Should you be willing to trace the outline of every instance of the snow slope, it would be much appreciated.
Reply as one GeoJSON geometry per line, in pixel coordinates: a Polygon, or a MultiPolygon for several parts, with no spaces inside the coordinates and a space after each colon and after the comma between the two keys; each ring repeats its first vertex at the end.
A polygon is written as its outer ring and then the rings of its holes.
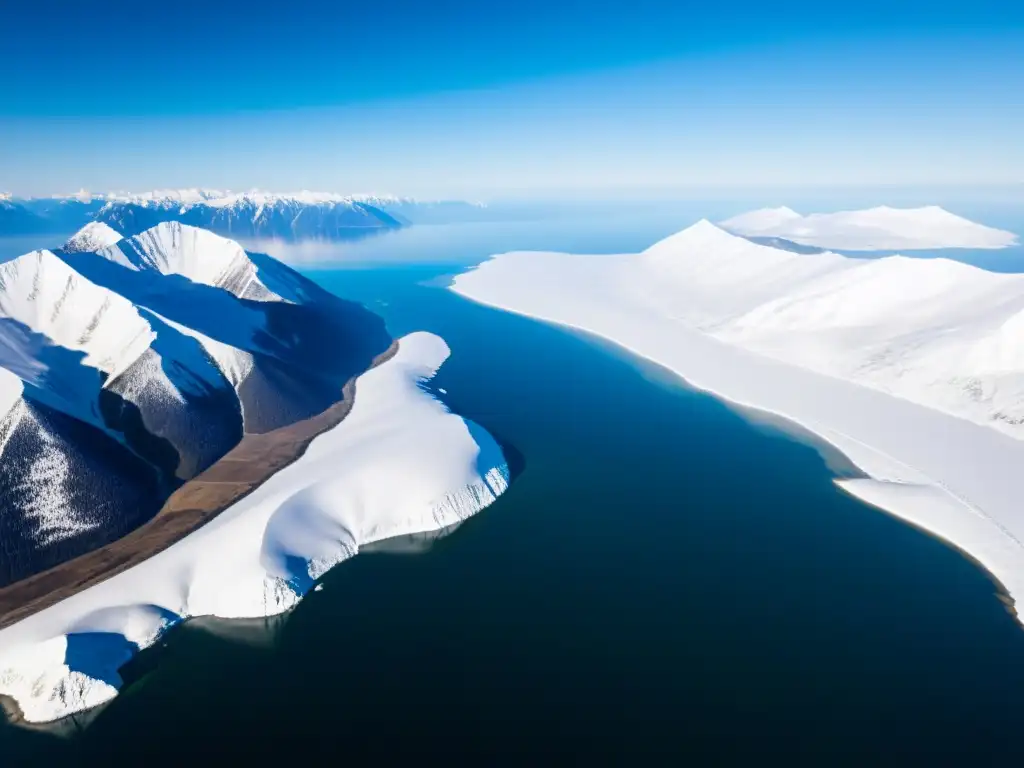
{"type": "Polygon", "coordinates": [[[303,456],[211,522],[149,560],[7,628],[0,631],[0,693],[14,698],[30,722],[51,720],[96,705],[114,696],[120,683],[116,669],[136,651],[153,643],[166,628],[190,616],[209,615],[231,618],[271,616],[293,607],[327,569],[356,553],[362,545],[395,536],[439,530],[477,513],[505,490],[510,476],[499,447],[483,429],[451,413],[419,385],[432,375],[450,353],[442,339],[424,332],[402,338],[396,356],[359,377],[353,410],[338,426],[315,439],[303,456]]]}
{"type": "Polygon", "coordinates": [[[830,253],[807,255],[757,245],[703,221],[639,254],[604,257],[541,253],[504,254],[455,279],[453,290],[483,303],[599,334],[673,370],[694,385],[735,402],[785,416],[837,446],[872,479],[841,481],[847,490],[948,539],[976,558],[1018,599],[1024,596],[1024,523],[1016,477],[1024,462],[1024,275],[998,275],[944,259],[853,259],[830,253]]]}
{"type": "Polygon", "coordinates": [[[722,222],[721,226],[731,232],[747,236],[778,237],[804,245],[847,250],[902,250],[956,248],[995,249],[1016,245],[1017,237],[1012,233],[978,224],[936,206],[902,209],[881,206],[865,210],[818,213],[802,216],[788,208],[763,209],[742,214],[722,222]]]}
{"type": "Polygon", "coordinates": [[[195,283],[224,289],[238,297],[259,300],[282,300],[260,282],[255,265],[239,244],[203,229],[174,222],[164,222],[129,239],[118,239],[105,248],[95,249],[98,255],[134,271],[183,276],[195,283]]]}
{"type": "Polygon", "coordinates": [[[149,346],[156,335],[131,302],[108,290],[85,279],[50,251],[35,251],[0,265],[0,366],[17,373],[23,379],[40,383],[47,370],[38,350],[39,343],[32,334],[39,334],[51,343],[71,351],[84,353],[81,363],[115,378],[130,366],[149,346]]]}
{"type": "Polygon", "coordinates": [[[99,222],[89,222],[63,245],[61,250],[70,253],[90,251],[96,251],[115,244],[122,239],[121,235],[106,224],[99,222]]]}
{"type": "Polygon", "coordinates": [[[22,414],[20,406],[23,389],[22,382],[20,378],[6,369],[0,368],[0,461],[2,461],[3,453],[8,441],[22,414]]]}

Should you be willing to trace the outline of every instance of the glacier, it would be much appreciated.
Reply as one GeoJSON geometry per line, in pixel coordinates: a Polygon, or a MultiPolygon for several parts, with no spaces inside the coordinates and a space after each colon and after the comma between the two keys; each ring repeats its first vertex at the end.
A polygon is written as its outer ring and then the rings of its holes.
{"type": "Polygon", "coordinates": [[[396,536],[427,533],[454,526],[493,502],[509,485],[509,471],[499,446],[483,428],[450,412],[422,386],[448,357],[449,349],[441,338],[421,331],[400,339],[395,356],[357,378],[353,410],[336,426],[313,440],[303,456],[205,525],[149,559],[0,631],[0,696],[10,697],[28,722],[51,721],[110,700],[122,684],[117,669],[137,651],[152,644],[171,627],[190,617],[252,618],[277,615],[293,607],[328,569],[357,553],[361,547],[396,536]]]}
{"type": "Polygon", "coordinates": [[[674,371],[695,387],[737,404],[784,417],[833,445],[863,471],[864,478],[836,479],[841,488],[952,543],[982,564],[1016,602],[1024,597],[1024,523],[1015,476],[1024,462],[1024,275],[995,274],[945,259],[853,258],[829,252],[806,254],[759,245],[703,220],[637,254],[603,256],[525,252],[502,254],[455,278],[452,290],[477,302],[599,335],[674,371]]]}
{"type": "Polygon", "coordinates": [[[720,222],[721,227],[733,233],[751,237],[779,238],[803,245],[853,251],[942,249],[951,248],[994,249],[1010,247],[1018,242],[1015,234],[976,223],[935,206],[902,209],[884,206],[869,209],[802,215],[787,207],[761,209],[742,214],[720,222]]]}

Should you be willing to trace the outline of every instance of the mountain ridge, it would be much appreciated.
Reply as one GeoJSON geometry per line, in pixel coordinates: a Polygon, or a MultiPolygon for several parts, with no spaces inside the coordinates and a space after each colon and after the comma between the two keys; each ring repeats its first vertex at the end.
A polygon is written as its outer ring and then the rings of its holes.
{"type": "Polygon", "coordinates": [[[67,249],[32,252],[0,265],[0,458],[6,471],[0,479],[0,502],[8,511],[4,546],[11,551],[0,574],[0,585],[10,583],[121,535],[149,518],[173,489],[211,464],[249,433],[261,433],[312,416],[340,400],[344,383],[364,370],[390,342],[381,320],[361,307],[335,297],[268,256],[250,256],[234,242],[174,221],[92,251],[82,248],[112,239],[111,232],[93,224],[69,240],[67,249]],[[60,534],[46,533],[48,522],[62,517],[89,521],[60,534]],[[74,484],[66,468],[76,466],[74,484]]]}
{"type": "Polygon", "coordinates": [[[487,207],[481,203],[456,200],[427,200],[384,194],[343,194],[304,190],[280,193],[256,189],[240,192],[199,188],[183,188],[134,193],[115,192],[96,194],[83,190],[71,195],[25,198],[7,194],[0,198],[0,236],[73,232],[94,221],[109,225],[121,235],[137,234],[165,221],[177,221],[235,237],[262,238],[352,237],[423,223],[449,223],[480,220],[487,217],[487,207]]]}

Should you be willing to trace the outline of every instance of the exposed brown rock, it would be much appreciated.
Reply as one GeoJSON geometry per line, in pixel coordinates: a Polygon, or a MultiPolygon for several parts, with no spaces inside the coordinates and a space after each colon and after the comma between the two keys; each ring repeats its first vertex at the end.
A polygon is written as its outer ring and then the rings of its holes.
{"type": "MultiPolygon", "coordinates": [[[[340,423],[351,409],[355,395],[355,377],[343,386],[342,399],[316,416],[263,434],[246,434],[237,446],[202,473],[183,485],[169,497],[159,512],[147,523],[115,542],[0,589],[0,628],[6,627],[149,558],[178,541],[257,488],[274,474],[301,457],[310,443],[315,437],[340,423]]],[[[385,362],[397,352],[398,344],[395,340],[388,349],[374,360],[372,367],[385,362]]]]}

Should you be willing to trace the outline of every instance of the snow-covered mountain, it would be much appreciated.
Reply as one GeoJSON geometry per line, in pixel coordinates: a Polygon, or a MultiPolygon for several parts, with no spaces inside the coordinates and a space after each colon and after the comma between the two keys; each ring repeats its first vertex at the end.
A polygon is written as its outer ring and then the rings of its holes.
{"type": "Polygon", "coordinates": [[[96,251],[114,244],[122,239],[122,235],[107,225],[101,222],[89,222],[63,245],[62,250],[69,253],[96,251]]]}
{"type": "Polygon", "coordinates": [[[84,192],[76,195],[45,198],[34,198],[21,201],[22,205],[41,220],[44,233],[64,233],[77,230],[93,219],[106,202],[106,197],[94,197],[84,192]]]}
{"type": "Polygon", "coordinates": [[[13,199],[8,195],[0,196],[0,235],[18,235],[44,233],[47,229],[45,220],[27,208],[21,201],[13,199]]]}
{"type": "Polygon", "coordinates": [[[112,193],[97,195],[84,191],[68,196],[20,199],[7,195],[0,197],[0,236],[42,233],[62,233],[78,229],[93,221],[103,223],[124,234],[136,234],[165,221],[177,221],[231,236],[247,238],[348,238],[414,224],[478,221],[488,217],[488,209],[480,204],[461,201],[427,201],[384,195],[344,195],[306,191],[279,194],[255,190],[242,193],[196,188],[152,191],[138,194],[112,193]]]}
{"type": "Polygon", "coordinates": [[[512,479],[500,446],[483,428],[452,413],[425,385],[450,353],[443,339],[421,331],[393,343],[380,319],[359,305],[343,301],[268,256],[248,253],[230,239],[178,222],[165,222],[128,238],[97,221],[76,234],[62,249],[35,251],[0,265],[0,616],[0,696],[10,717],[30,722],[54,720],[107,702],[121,685],[120,666],[177,624],[192,617],[257,618],[280,614],[296,605],[326,571],[368,546],[403,537],[437,537],[496,500],[512,479]]]}
{"type": "Polygon", "coordinates": [[[173,221],[124,239],[103,223],[90,224],[59,250],[33,252],[0,265],[0,509],[0,540],[7,556],[0,562],[0,585],[15,581],[121,536],[153,515],[170,492],[236,446],[245,433],[260,433],[315,415],[338,400],[343,384],[364,370],[391,342],[381,320],[359,306],[336,298],[270,257],[245,253],[235,242],[173,221]]]}
{"type": "Polygon", "coordinates": [[[398,228],[402,224],[384,211],[358,199],[340,196],[314,193],[300,193],[289,195],[254,192],[216,197],[202,191],[189,195],[133,198],[108,202],[97,214],[97,220],[108,224],[118,231],[130,233],[140,232],[164,221],[176,221],[238,237],[272,237],[291,238],[314,237],[339,237],[360,231],[398,228]]]}
{"type": "Polygon", "coordinates": [[[452,290],[479,302],[601,335],[678,373],[692,385],[743,406],[791,420],[835,447],[860,470],[860,477],[837,479],[842,488],[951,542],[987,567],[1016,601],[1018,619],[1024,592],[1024,512],[1020,504],[1019,475],[1024,462],[1024,274],[997,274],[943,258],[854,258],[829,252],[807,254],[756,244],[703,220],[639,253],[608,256],[544,253],[505,253],[456,278],[452,290]]]}
{"type": "Polygon", "coordinates": [[[316,585],[320,575],[365,547],[405,536],[439,535],[487,506],[509,486],[509,469],[496,441],[479,426],[452,413],[423,386],[450,354],[446,344],[438,337],[420,331],[400,339],[393,357],[361,375],[353,386],[358,393],[350,412],[340,423],[316,437],[300,457],[209,522],[157,554],[0,630],[0,694],[13,701],[25,721],[50,721],[109,701],[121,685],[120,667],[137,651],[153,644],[170,628],[189,617],[262,618],[288,610],[316,585]]]}
{"type": "Polygon", "coordinates": [[[871,209],[830,213],[817,213],[804,216],[786,207],[756,210],[720,222],[723,228],[736,234],[761,238],[780,238],[802,245],[845,250],[900,250],[962,248],[991,249],[1012,246],[1018,241],[1015,234],[976,223],[935,206],[903,209],[880,206],[871,209]]]}

